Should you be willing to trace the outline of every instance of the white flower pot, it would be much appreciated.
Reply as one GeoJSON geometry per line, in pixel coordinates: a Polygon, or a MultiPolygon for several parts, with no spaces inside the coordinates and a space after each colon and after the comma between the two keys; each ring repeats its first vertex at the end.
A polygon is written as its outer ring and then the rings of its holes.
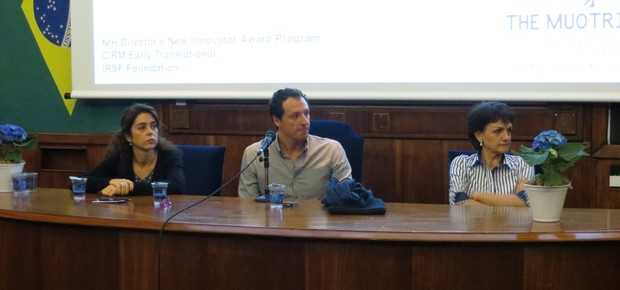
{"type": "Polygon", "coordinates": [[[566,195],[569,188],[572,188],[570,184],[559,186],[539,186],[526,184],[525,187],[530,205],[530,210],[534,221],[541,222],[558,222],[560,219],[566,195]]]}
{"type": "Polygon", "coordinates": [[[13,192],[12,177],[15,174],[22,173],[24,168],[25,162],[17,164],[0,164],[0,192],[13,192]]]}

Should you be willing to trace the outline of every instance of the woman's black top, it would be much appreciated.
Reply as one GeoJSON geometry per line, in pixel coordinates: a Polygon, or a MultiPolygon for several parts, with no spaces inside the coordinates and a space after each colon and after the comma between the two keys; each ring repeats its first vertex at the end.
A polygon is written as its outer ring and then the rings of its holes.
{"type": "MultiPolygon", "coordinates": [[[[122,161],[119,154],[107,158],[95,168],[84,175],[87,179],[86,191],[89,193],[99,192],[109,185],[109,180],[117,178],[122,178],[134,181],[134,189],[129,195],[147,195],[152,194],[152,189],[150,183],[138,182],[133,169],[133,159],[122,161]]],[[[158,155],[157,162],[153,170],[152,181],[168,181],[168,193],[173,194],[182,194],[185,190],[185,177],[183,171],[183,166],[182,153],[177,150],[157,150],[158,155]]]]}

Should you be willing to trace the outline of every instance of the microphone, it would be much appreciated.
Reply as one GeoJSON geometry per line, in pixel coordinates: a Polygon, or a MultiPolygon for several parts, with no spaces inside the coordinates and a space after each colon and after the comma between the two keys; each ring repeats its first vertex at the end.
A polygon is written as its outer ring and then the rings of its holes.
{"type": "Polygon", "coordinates": [[[276,135],[273,131],[269,130],[266,133],[264,138],[262,142],[258,151],[257,152],[256,156],[260,156],[264,151],[264,150],[268,148],[273,141],[275,140],[276,136],[276,135]]]}

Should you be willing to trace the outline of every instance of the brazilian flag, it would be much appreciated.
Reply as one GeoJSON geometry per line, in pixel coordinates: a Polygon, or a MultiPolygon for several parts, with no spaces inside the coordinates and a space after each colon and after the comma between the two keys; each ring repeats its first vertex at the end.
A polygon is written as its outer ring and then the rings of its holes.
{"type": "Polygon", "coordinates": [[[70,116],[75,106],[75,100],[71,99],[68,100],[64,99],[64,92],[71,92],[71,33],[70,10],[70,0],[24,0],[22,3],[22,9],[35,39],[58,90],[59,96],[63,101],[70,116]]]}

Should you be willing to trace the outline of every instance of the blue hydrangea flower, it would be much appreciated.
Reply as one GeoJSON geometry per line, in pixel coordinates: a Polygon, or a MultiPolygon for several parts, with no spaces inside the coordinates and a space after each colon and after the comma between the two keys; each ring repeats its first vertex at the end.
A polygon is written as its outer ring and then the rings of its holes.
{"type": "Polygon", "coordinates": [[[22,128],[18,126],[10,124],[3,124],[5,125],[0,125],[0,145],[3,141],[14,142],[18,142],[16,143],[22,142],[27,139],[27,132],[22,128]]]}
{"type": "Polygon", "coordinates": [[[590,155],[585,150],[587,146],[584,144],[576,142],[568,142],[564,136],[555,130],[545,130],[535,137],[532,148],[521,145],[519,151],[515,153],[522,158],[529,166],[539,166],[542,172],[536,174],[534,180],[528,182],[528,184],[547,186],[556,186],[570,184],[570,181],[561,174],[571,167],[582,157],[590,155]]]}
{"type": "Polygon", "coordinates": [[[21,127],[11,124],[0,124],[0,164],[15,164],[23,161],[23,150],[34,149],[38,143],[36,138],[28,138],[27,132],[21,127]]]}
{"type": "Polygon", "coordinates": [[[566,138],[561,134],[555,130],[547,130],[542,132],[537,136],[535,138],[533,144],[533,150],[538,151],[545,151],[560,145],[566,144],[567,142],[566,138]]]}

